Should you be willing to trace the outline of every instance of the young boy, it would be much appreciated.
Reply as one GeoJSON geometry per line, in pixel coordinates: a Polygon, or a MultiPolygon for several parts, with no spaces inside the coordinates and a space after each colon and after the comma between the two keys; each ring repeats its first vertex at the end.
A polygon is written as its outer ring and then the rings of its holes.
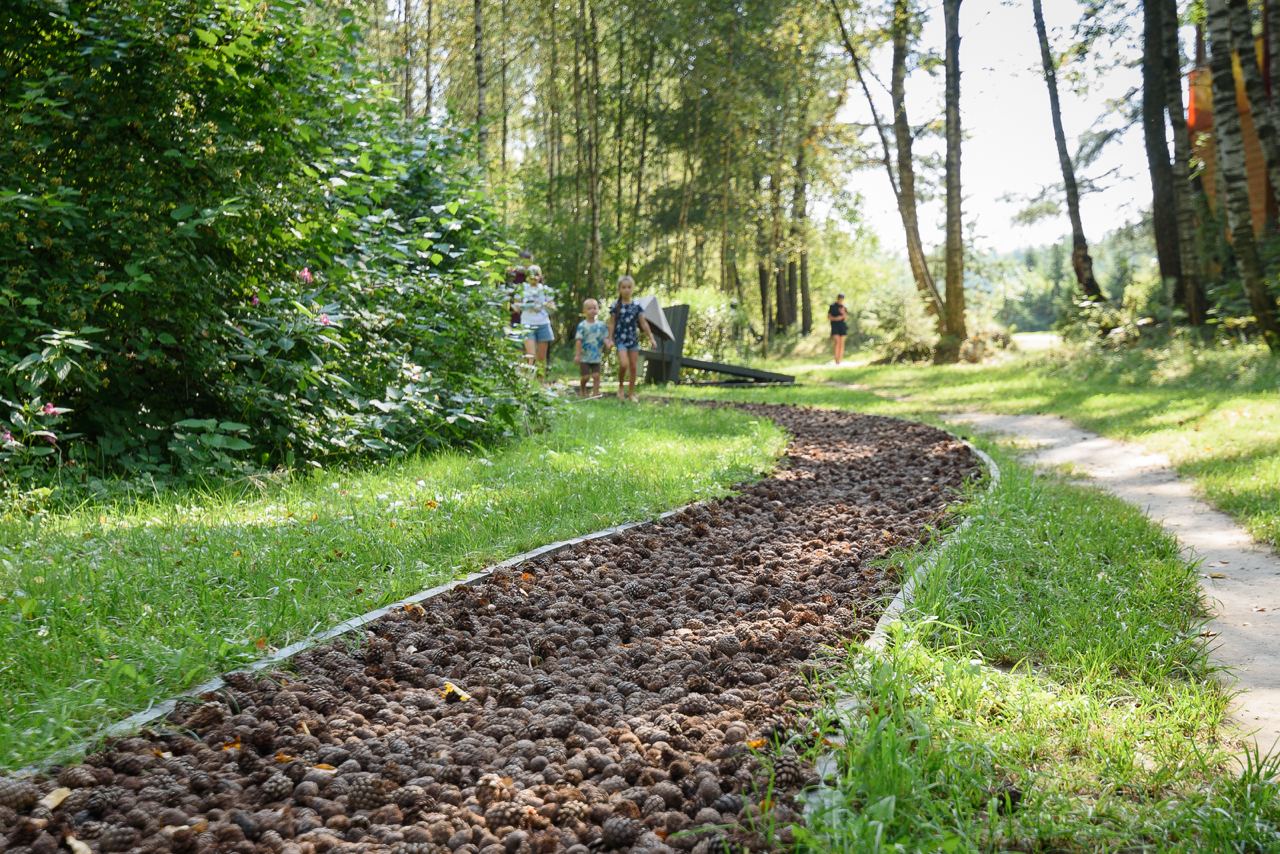
{"type": "Polygon", "coordinates": [[[600,395],[601,379],[601,365],[606,349],[606,339],[608,335],[608,326],[603,322],[598,320],[599,306],[597,300],[588,298],[583,305],[583,312],[586,318],[578,324],[575,335],[575,353],[574,360],[580,367],[580,397],[586,397],[589,378],[593,387],[592,396],[600,395]]]}

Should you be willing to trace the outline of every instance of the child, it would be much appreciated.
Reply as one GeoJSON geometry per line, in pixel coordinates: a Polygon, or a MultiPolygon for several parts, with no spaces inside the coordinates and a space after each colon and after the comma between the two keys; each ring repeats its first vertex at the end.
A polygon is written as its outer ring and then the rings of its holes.
{"type": "Polygon", "coordinates": [[[555,309],[553,295],[544,283],[541,268],[537,265],[530,265],[527,270],[527,279],[523,289],[521,301],[521,324],[527,328],[524,345],[526,362],[534,367],[540,380],[545,378],[549,345],[555,339],[548,314],[555,309]]]}
{"type": "Polygon", "coordinates": [[[580,396],[585,398],[589,379],[593,386],[592,396],[599,396],[601,387],[601,363],[607,347],[606,343],[609,333],[607,325],[603,322],[598,320],[599,304],[597,300],[590,298],[584,301],[583,310],[586,319],[578,324],[575,335],[575,353],[574,360],[580,367],[580,396]]]}
{"type": "Polygon", "coordinates": [[[624,400],[624,384],[629,382],[628,399],[636,401],[635,387],[638,365],[639,337],[638,333],[642,328],[652,348],[656,346],[652,332],[640,306],[632,300],[635,284],[632,276],[624,275],[618,281],[618,298],[611,306],[606,346],[616,346],[619,360],[619,375],[618,400],[624,400]]]}

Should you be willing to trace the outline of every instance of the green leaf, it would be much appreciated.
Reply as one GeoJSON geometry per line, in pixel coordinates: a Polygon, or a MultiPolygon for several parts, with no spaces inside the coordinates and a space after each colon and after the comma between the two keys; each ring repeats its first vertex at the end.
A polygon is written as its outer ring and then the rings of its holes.
{"type": "Polygon", "coordinates": [[[218,36],[206,30],[195,27],[194,32],[198,39],[204,44],[208,46],[215,46],[219,41],[218,36]]]}
{"type": "Polygon", "coordinates": [[[188,204],[183,204],[171,212],[171,217],[176,221],[181,221],[190,217],[196,210],[195,206],[188,204]]]}

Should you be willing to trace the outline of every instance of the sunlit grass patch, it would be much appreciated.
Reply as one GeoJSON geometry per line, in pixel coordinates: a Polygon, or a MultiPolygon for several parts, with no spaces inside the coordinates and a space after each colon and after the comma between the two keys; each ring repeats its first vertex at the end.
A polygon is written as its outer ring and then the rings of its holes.
{"type": "Polygon", "coordinates": [[[0,525],[0,768],[32,761],[135,709],[330,625],[530,548],[626,521],[647,518],[686,502],[714,497],[770,468],[786,442],[777,425],[738,412],[673,406],[626,406],[604,401],[568,407],[544,433],[487,451],[443,453],[359,471],[323,471],[270,487],[263,493],[174,493],[129,506],[86,506],[75,512],[0,525]]]}

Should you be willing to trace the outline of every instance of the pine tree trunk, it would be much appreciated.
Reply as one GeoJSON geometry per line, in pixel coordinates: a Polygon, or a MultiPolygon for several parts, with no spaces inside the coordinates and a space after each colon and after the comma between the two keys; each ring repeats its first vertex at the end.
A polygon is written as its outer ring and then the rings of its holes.
{"type": "Polygon", "coordinates": [[[1174,175],[1170,161],[1165,129],[1166,87],[1164,82],[1165,64],[1163,59],[1164,41],[1163,35],[1164,15],[1160,2],[1145,2],[1143,6],[1142,120],[1147,160],[1153,195],[1152,217],[1158,264],[1162,280],[1180,292],[1182,275],[1177,217],[1173,194],[1174,175]]]}
{"type": "MultiPolygon", "coordinates": [[[[508,61],[507,44],[509,40],[508,30],[509,14],[509,0],[502,0],[502,19],[500,33],[499,55],[501,128],[500,153],[500,166],[503,179],[507,177],[507,166],[509,131],[508,76],[508,61]]],[[[506,223],[506,194],[503,194],[503,222],[506,223]]]]}
{"type": "Polygon", "coordinates": [[[1265,50],[1267,50],[1270,87],[1270,95],[1272,108],[1280,116],[1280,86],[1276,78],[1280,73],[1280,0],[1263,0],[1263,11],[1267,36],[1265,50]]]}
{"type": "Polygon", "coordinates": [[[485,76],[483,30],[483,0],[473,0],[474,47],[474,59],[476,75],[476,120],[479,163],[483,169],[487,164],[487,142],[488,132],[486,123],[485,102],[487,80],[485,76]]]}
{"type": "Polygon", "coordinates": [[[588,138],[588,198],[590,222],[587,283],[593,287],[599,284],[602,273],[601,196],[599,83],[600,79],[597,23],[593,6],[589,8],[584,0],[579,0],[579,9],[587,28],[585,32],[585,55],[589,77],[587,82],[588,138]]]}
{"type": "Polygon", "coordinates": [[[651,43],[645,67],[644,77],[642,85],[643,93],[640,130],[633,207],[627,242],[626,273],[631,273],[636,237],[638,232],[643,200],[646,159],[648,151],[648,136],[650,120],[651,77],[655,59],[656,45],[651,43]]]}
{"type": "Polygon", "coordinates": [[[423,65],[424,73],[424,115],[430,124],[434,103],[433,95],[434,81],[432,67],[434,42],[434,0],[427,0],[425,40],[423,65]]]}
{"type": "Polygon", "coordinates": [[[1233,72],[1230,15],[1225,0],[1207,0],[1206,6],[1210,45],[1210,66],[1212,75],[1214,132],[1223,192],[1221,196],[1243,285],[1253,314],[1268,346],[1274,351],[1280,350],[1280,325],[1277,321],[1275,299],[1269,294],[1253,230],[1252,213],[1248,195],[1242,130],[1237,106],[1235,81],[1233,72]]]}
{"type": "Polygon", "coordinates": [[[627,112],[625,106],[630,103],[631,88],[627,83],[627,67],[624,36],[624,28],[618,26],[617,65],[618,85],[614,137],[616,197],[614,231],[616,239],[621,239],[622,234],[625,199],[624,172],[625,136],[627,112]]]}
{"type": "Polygon", "coordinates": [[[1247,0],[1227,0],[1227,11],[1229,15],[1232,44],[1238,56],[1246,94],[1256,134],[1263,154],[1269,181],[1272,188],[1280,188],[1280,129],[1258,65],[1252,25],[1252,17],[1247,0]]]}
{"type": "Polygon", "coordinates": [[[1162,58],[1164,66],[1163,83],[1173,141],[1172,186],[1182,271],[1179,299],[1187,314],[1188,323],[1195,328],[1203,325],[1206,319],[1205,270],[1197,231],[1194,194],[1190,173],[1192,151],[1182,95],[1182,54],[1178,31],[1178,17],[1177,0],[1159,0],[1163,17],[1161,31],[1163,41],[1162,58]]]}
{"type": "Polygon", "coordinates": [[[808,170],[807,151],[809,142],[815,131],[811,128],[808,133],[801,137],[796,154],[794,170],[795,182],[792,203],[792,222],[791,226],[792,260],[789,267],[789,284],[793,306],[799,298],[801,333],[807,335],[812,329],[812,308],[808,289],[806,256],[807,252],[807,210],[808,170]]]}
{"type": "Polygon", "coordinates": [[[403,114],[406,119],[411,119],[414,111],[413,86],[413,61],[411,36],[412,32],[412,0],[401,0],[402,6],[402,22],[403,30],[402,39],[403,59],[404,63],[402,73],[403,95],[403,114]]]}
{"type": "Polygon", "coordinates": [[[935,351],[935,363],[949,363],[958,361],[960,348],[966,337],[964,278],[964,249],[962,227],[960,80],[959,51],[960,46],[959,23],[960,0],[943,0],[946,39],[945,65],[946,165],[946,241],[945,304],[946,330],[935,351]]]}
{"type": "Polygon", "coordinates": [[[1049,95],[1052,122],[1063,179],[1072,234],[1072,264],[1078,284],[1086,299],[1093,301],[1106,301],[1094,276],[1092,259],[1089,253],[1080,215],[1078,187],[1072,162],[1067,147],[1058,94],[1055,66],[1051,53],[1040,0],[1033,0],[1033,13],[1040,49],[1044,76],[1049,95]]]}

